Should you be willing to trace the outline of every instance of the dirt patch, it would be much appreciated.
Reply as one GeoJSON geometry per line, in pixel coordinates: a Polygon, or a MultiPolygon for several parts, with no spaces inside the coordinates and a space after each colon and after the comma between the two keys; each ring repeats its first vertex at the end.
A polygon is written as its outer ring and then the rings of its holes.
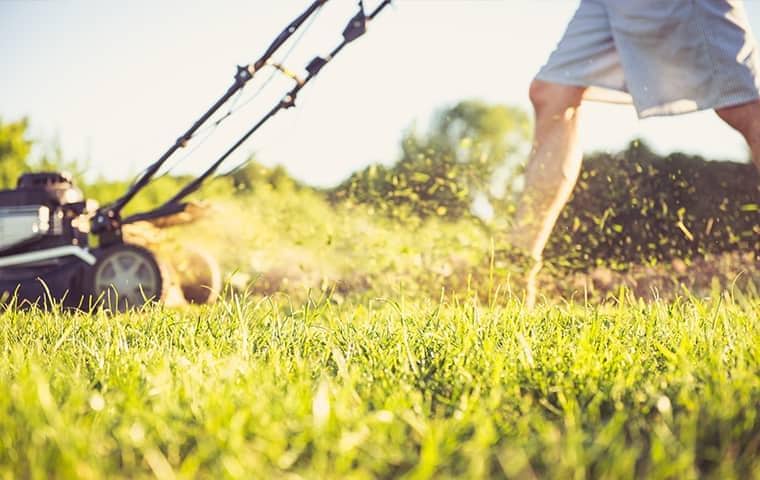
{"type": "Polygon", "coordinates": [[[597,267],[587,272],[566,274],[560,282],[548,272],[541,275],[541,283],[544,290],[556,296],[569,297],[587,296],[593,299],[603,299],[618,294],[623,287],[637,297],[647,300],[658,299],[671,299],[687,292],[699,296],[708,296],[717,290],[738,289],[743,291],[756,289],[760,284],[760,254],[749,252],[732,252],[702,257],[687,261],[678,259],[656,265],[634,265],[620,272],[606,267],[597,267]]]}

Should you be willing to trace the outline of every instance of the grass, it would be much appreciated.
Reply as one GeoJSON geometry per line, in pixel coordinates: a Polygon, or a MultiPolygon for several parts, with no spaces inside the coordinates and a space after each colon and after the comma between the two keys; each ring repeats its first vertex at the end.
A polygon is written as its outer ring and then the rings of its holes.
{"type": "Polygon", "coordinates": [[[488,306],[466,296],[439,300],[358,298],[337,303],[325,297],[296,304],[284,296],[260,297],[235,296],[212,307],[171,310],[158,306],[117,316],[7,310],[0,313],[0,478],[392,478],[492,478],[632,478],[760,478],[760,299],[738,293],[646,303],[624,297],[598,306],[566,304],[525,312],[518,303],[501,299],[488,306]]]}
{"type": "Polygon", "coordinates": [[[530,313],[508,295],[487,226],[474,221],[391,221],[364,208],[331,207],[315,192],[270,189],[263,185],[244,197],[220,201],[208,219],[155,241],[160,247],[173,250],[190,241],[217,253],[230,277],[230,295],[214,306],[171,309],[160,306],[118,315],[13,310],[0,306],[0,479],[23,478],[521,478],[760,478],[760,300],[753,276],[735,277],[733,266],[706,291],[690,291],[680,279],[670,280],[669,293],[647,303],[616,287],[602,291],[597,280],[578,284],[562,278],[548,278],[558,286],[542,307],[530,313]]]}

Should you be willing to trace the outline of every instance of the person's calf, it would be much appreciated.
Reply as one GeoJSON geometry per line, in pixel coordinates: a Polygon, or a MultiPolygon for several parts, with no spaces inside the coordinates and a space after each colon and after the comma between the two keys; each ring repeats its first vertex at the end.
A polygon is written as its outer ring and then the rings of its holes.
{"type": "Polygon", "coordinates": [[[580,166],[581,156],[577,136],[578,110],[586,88],[556,84],[535,79],[530,88],[530,98],[535,110],[535,128],[533,146],[525,174],[525,185],[513,224],[507,237],[511,248],[520,252],[521,261],[511,258],[515,273],[517,290],[521,291],[526,307],[533,308],[537,294],[537,275],[541,267],[542,252],[555,222],[575,183],[580,166]]]}
{"type": "Polygon", "coordinates": [[[535,259],[540,260],[541,254],[558,215],[575,183],[580,166],[581,156],[577,137],[578,111],[585,88],[556,84],[535,79],[530,88],[530,97],[535,109],[536,120],[533,147],[525,173],[525,184],[511,230],[508,236],[514,246],[522,249],[535,259]]]}

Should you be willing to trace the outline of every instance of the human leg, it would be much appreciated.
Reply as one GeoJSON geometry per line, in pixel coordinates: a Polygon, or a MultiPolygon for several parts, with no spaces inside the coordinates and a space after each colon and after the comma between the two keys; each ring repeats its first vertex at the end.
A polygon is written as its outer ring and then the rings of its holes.
{"type": "Polygon", "coordinates": [[[583,0],[579,5],[557,46],[530,86],[530,97],[535,113],[534,141],[525,176],[525,186],[512,227],[506,236],[510,244],[510,262],[518,275],[526,306],[532,307],[536,296],[536,276],[541,267],[542,253],[556,221],[574,186],[580,168],[581,152],[578,142],[578,114],[582,98],[607,101],[620,101],[623,97],[628,101],[625,78],[611,28],[606,0],[583,0]],[[595,86],[591,90],[580,85],[595,86]]]}
{"type": "Polygon", "coordinates": [[[760,171],[760,99],[750,102],[735,106],[720,108],[715,110],[716,114],[729,125],[743,135],[750,149],[753,161],[759,173],[760,171]]]}
{"type": "Polygon", "coordinates": [[[525,252],[536,261],[540,261],[543,250],[549,238],[552,229],[575,184],[580,168],[582,155],[578,139],[578,120],[579,109],[585,88],[534,80],[530,89],[530,96],[535,112],[535,126],[533,146],[525,175],[525,185],[510,235],[511,243],[525,252]]]}
{"type": "Polygon", "coordinates": [[[530,97],[535,113],[535,126],[533,146],[525,175],[525,185],[509,236],[510,244],[525,253],[531,261],[523,273],[525,285],[525,303],[532,308],[536,297],[536,277],[541,267],[542,253],[556,221],[574,186],[581,166],[582,154],[578,139],[578,112],[585,88],[565,85],[535,79],[530,86],[530,97]]]}

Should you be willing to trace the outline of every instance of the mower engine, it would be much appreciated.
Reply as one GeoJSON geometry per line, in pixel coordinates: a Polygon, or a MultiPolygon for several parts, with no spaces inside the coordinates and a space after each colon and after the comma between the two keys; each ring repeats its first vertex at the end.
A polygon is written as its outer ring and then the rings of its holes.
{"type": "Polygon", "coordinates": [[[144,248],[119,242],[105,247],[90,248],[88,241],[91,218],[97,205],[91,201],[87,201],[68,175],[61,173],[29,173],[21,176],[14,190],[0,190],[0,301],[15,298],[18,302],[42,305],[53,303],[82,308],[89,308],[104,300],[117,309],[143,304],[149,298],[160,298],[162,290],[161,272],[153,255],[144,248]]]}
{"type": "Polygon", "coordinates": [[[36,248],[57,247],[68,245],[77,245],[86,241],[86,233],[80,231],[72,225],[73,220],[85,213],[86,205],[81,191],[75,187],[67,175],[60,173],[36,173],[22,175],[15,190],[0,190],[0,252],[4,255],[23,250],[25,246],[36,241],[42,241],[36,248]]]}

